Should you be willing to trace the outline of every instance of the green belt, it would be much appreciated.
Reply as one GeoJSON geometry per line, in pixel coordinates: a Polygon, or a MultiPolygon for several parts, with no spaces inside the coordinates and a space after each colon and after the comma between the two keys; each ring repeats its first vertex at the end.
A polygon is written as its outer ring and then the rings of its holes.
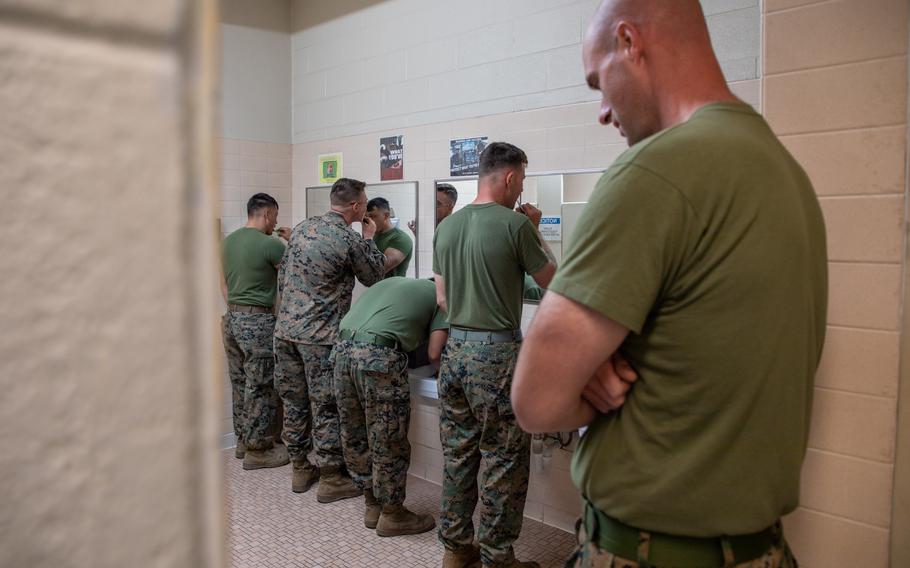
{"type": "Polygon", "coordinates": [[[521,341],[522,337],[521,330],[487,331],[473,330],[451,326],[449,332],[449,337],[456,340],[476,342],[495,343],[505,343],[521,341]]]}
{"type": "Polygon", "coordinates": [[[340,330],[340,337],[344,340],[351,340],[357,342],[367,343],[389,348],[400,349],[400,345],[397,341],[380,336],[370,332],[349,330],[340,330]]]}
{"type": "Polygon", "coordinates": [[[608,516],[586,501],[584,516],[586,540],[597,543],[599,548],[624,559],[637,561],[641,568],[656,566],[676,568],[700,568],[732,566],[759,558],[777,542],[779,528],[777,524],[759,532],[751,534],[710,538],[684,537],[645,531],[632,527],[608,516]]]}

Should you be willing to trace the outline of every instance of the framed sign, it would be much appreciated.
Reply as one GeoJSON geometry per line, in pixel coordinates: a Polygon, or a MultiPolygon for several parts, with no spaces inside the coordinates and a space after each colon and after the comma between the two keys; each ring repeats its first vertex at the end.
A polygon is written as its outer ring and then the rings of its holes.
{"type": "Polygon", "coordinates": [[[321,183],[330,184],[334,183],[338,179],[343,177],[343,160],[342,153],[334,153],[332,154],[324,154],[318,156],[318,175],[321,183]]]}

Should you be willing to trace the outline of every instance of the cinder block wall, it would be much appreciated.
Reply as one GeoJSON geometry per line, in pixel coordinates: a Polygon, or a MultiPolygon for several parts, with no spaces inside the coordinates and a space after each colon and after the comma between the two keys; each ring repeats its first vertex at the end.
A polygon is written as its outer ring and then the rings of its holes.
{"type": "Polygon", "coordinates": [[[3,0],[0,4],[0,182],[6,204],[0,210],[0,253],[5,267],[0,282],[0,310],[4,322],[0,340],[0,434],[5,446],[0,456],[0,565],[31,568],[157,566],[196,568],[223,564],[216,426],[214,323],[214,289],[199,285],[214,269],[213,205],[207,141],[211,139],[211,43],[203,42],[215,16],[211,1],[3,0]]]}
{"type": "Polygon", "coordinates": [[[899,329],[904,263],[907,133],[907,85],[908,5],[904,0],[844,0],[821,2],[805,0],[764,0],[764,88],[763,109],[771,125],[808,172],[819,195],[828,228],[830,284],[829,329],[822,366],[817,377],[809,450],[803,472],[802,507],[787,520],[786,527],[801,564],[810,567],[888,567],[890,541],[907,539],[891,530],[899,376],[899,351],[908,339],[899,329]]]}

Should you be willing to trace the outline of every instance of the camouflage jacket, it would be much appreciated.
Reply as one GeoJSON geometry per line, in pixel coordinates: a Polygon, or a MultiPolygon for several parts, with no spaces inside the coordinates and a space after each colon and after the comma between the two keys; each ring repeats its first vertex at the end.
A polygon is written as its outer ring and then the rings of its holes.
{"type": "Polygon", "coordinates": [[[329,212],[302,221],[293,230],[278,273],[280,303],[275,331],[275,336],[281,339],[312,345],[329,345],[337,342],[340,321],[350,308],[355,277],[367,287],[383,279],[385,257],[372,240],[366,240],[350,229],[340,214],[329,212]]]}

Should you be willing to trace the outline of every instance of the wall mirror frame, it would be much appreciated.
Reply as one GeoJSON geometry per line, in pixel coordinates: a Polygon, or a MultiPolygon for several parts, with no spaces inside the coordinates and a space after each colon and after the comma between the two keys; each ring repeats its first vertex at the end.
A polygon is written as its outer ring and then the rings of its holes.
{"type": "MultiPolygon", "coordinates": [[[[412,233],[407,226],[408,222],[417,218],[419,209],[419,183],[415,181],[407,181],[403,180],[366,184],[366,191],[368,199],[376,197],[384,197],[389,200],[391,208],[394,212],[393,218],[397,218],[398,222],[397,227],[410,237],[413,242],[413,252],[410,264],[407,271],[407,276],[416,278],[419,274],[419,234],[412,233]]],[[[330,209],[329,193],[330,195],[331,185],[305,187],[305,218],[323,214],[330,209]]],[[[359,233],[361,224],[355,223],[351,228],[359,233]]]]}
{"type": "MultiPolygon", "coordinates": [[[[561,261],[564,243],[570,238],[579,217],[605,168],[591,168],[589,169],[577,169],[527,172],[524,184],[524,191],[519,199],[523,203],[531,203],[541,209],[544,217],[552,218],[557,217],[560,227],[558,231],[542,231],[557,260],[561,261]]],[[[434,201],[436,187],[441,184],[452,184],[458,192],[458,199],[452,212],[457,211],[475,199],[477,191],[477,176],[455,177],[434,179],[434,201]]],[[[531,298],[535,294],[526,294],[525,303],[537,304],[540,300],[531,298]]],[[[436,225],[440,220],[434,219],[436,225]]]]}

